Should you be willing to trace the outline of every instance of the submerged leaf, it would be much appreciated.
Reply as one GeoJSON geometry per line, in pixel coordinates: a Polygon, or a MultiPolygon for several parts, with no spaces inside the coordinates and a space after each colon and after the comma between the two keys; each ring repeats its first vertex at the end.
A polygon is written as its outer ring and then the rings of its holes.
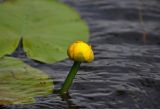
{"type": "Polygon", "coordinates": [[[0,105],[13,104],[23,104],[34,103],[35,101],[34,97],[47,95],[52,93],[53,85],[53,81],[50,79],[49,79],[48,75],[42,72],[41,71],[31,67],[30,66],[15,58],[6,57],[0,59],[0,105]]]}
{"type": "Polygon", "coordinates": [[[76,40],[81,40],[85,41],[88,40],[89,32],[88,33],[88,28],[84,21],[82,21],[79,15],[76,11],[66,5],[62,3],[60,3],[56,0],[15,0],[12,3],[13,0],[8,0],[3,3],[0,3],[0,57],[6,54],[11,54],[16,48],[21,37],[23,38],[23,44],[24,50],[30,58],[44,62],[48,63],[52,63],[66,58],[67,56],[66,52],[67,50],[68,45],[76,40]]]}

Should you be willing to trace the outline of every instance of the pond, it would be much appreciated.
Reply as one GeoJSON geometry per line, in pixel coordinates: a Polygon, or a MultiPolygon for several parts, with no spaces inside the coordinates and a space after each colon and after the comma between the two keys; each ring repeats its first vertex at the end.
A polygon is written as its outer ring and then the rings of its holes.
{"type": "MultiPolygon", "coordinates": [[[[94,51],[95,55],[95,60],[90,64],[83,63],[74,81],[70,90],[66,95],[52,94],[45,97],[36,97],[37,102],[35,104],[27,105],[17,105],[3,106],[0,108],[9,109],[160,109],[160,48],[160,0],[60,0],[66,3],[73,7],[79,11],[83,19],[88,23],[90,30],[91,35],[89,43],[93,46],[94,51]]],[[[73,63],[69,59],[53,64],[45,64],[31,60],[27,59],[22,50],[20,46],[13,55],[15,57],[19,57],[27,63],[34,67],[38,68],[48,73],[50,77],[54,79],[55,89],[59,89],[67,75],[70,68],[73,63]]]]}

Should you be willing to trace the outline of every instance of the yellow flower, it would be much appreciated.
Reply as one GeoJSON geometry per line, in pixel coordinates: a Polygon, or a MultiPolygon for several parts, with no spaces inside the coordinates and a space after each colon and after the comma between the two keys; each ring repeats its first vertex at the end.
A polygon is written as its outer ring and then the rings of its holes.
{"type": "Polygon", "coordinates": [[[75,61],[82,62],[92,62],[94,58],[94,56],[91,46],[90,46],[86,43],[82,41],[77,41],[75,42],[69,46],[68,51],[67,49],[67,53],[69,57],[69,58],[75,61]]]}

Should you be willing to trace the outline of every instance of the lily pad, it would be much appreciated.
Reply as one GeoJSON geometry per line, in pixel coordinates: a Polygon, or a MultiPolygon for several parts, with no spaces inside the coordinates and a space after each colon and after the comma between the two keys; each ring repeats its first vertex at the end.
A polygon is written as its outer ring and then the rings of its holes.
{"type": "Polygon", "coordinates": [[[17,48],[19,40],[22,38],[23,40],[23,48],[29,58],[47,63],[51,63],[62,60],[66,58],[67,58],[67,53],[66,53],[68,45],[73,42],[77,40],[81,40],[86,41],[88,40],[89,33],[88,28],[85,22],[81,19],[79,15],[75,10],[63,3],[61,3],[56,0],[5,0],[4,2],[0,3],[0,57],[1,57],[7,54],[10,54],[17,48]]]}
{"type": "Polygon", "coordinates": [[[29,66],[18,59],[9,57],[5,57],[0,59],[0,105],[15,104],[25,104],[34,103],[35,101],[35,97],[41,96],[45,96],[52,93],[53,85],[53,81],[50,79],[49,79],[48,75],[39,70],[29,66]]]}

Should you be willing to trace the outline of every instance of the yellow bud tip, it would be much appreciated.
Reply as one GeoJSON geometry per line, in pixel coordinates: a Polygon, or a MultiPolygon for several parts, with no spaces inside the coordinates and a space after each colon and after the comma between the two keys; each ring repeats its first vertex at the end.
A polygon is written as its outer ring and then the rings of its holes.
{"type": "Polygon", "coordinates": [[[77,41],[75,42],[68,47],[67,53],[70,59],[75,60],[73,61],[84,62],[88,62],[89,63],[93,61],[94,59],[94,54],[91,46],[86,43],[82,41],[77,41]]]}

